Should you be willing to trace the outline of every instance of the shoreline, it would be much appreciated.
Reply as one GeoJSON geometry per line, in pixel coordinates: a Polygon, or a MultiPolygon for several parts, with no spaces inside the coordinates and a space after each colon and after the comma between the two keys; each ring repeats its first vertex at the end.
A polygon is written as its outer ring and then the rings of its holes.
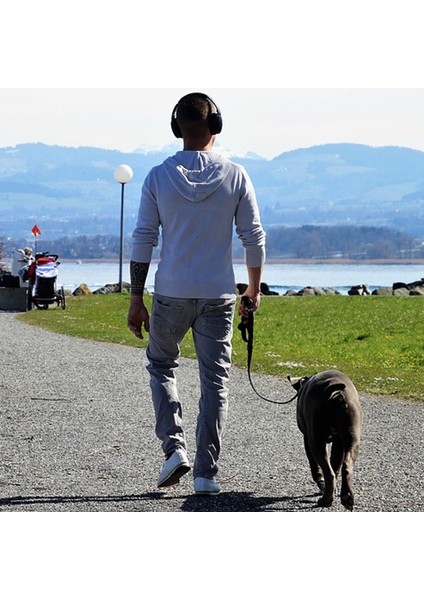
{"type": "Polygon", "coordinates": [[[424,265],[424,258],[418,259],[365,259],[361,260],[353,259],[299,259],[295,258],[291,259],[287,258],[271,258],[266,261],[267,264],[311,264],[324,265],[328,264],[347,265],[389,265],[393,264],[406,265],[424,265]]]}
{"type": "MultiPolygon", "coordinates": [[[[348,259],[310,259],[288,258],[268,258],[265,264],[292,264],[331,265],[331,264],[342,265],[424,265],[424,258],[406,259],[366,259],[362,260],[348,259]]],[[[92,259],[78,258],[72,259],[59,257],[59,262],[66,263],[104,263],[119,264],[119,258],[96,258],[92,259]]],[[[233,264],[244,264],[244,259],[233,259],[233,264]]],[[[153,259],[151,263],[158,263],[159,259],[153,259]]],[[[129,259],[124,259],[123,263],[129,263],[129,259]]]]}

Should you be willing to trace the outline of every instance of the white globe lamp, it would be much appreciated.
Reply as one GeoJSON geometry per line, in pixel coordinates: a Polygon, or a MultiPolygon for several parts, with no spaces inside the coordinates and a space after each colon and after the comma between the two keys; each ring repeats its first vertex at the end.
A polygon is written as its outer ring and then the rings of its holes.
{"type": "Polygon", "coordinates": [[[114,171],[114,177],[117,182],[123,184],[129,183],[133,177],[133,171],[131,167],[125,164],[120,164],[122,165],[117,166],[114,171]]]}
{"type": "Polygon", "coordinates": [[[121,207],[120,230],[120,246],[119,267],[119,271],[118,292],[122,292],[122,272],[123,250],[123,233],[124,211],[124,190],[125,184],[129,183],[133,177],[133,171],[130,166],[125,164],[121,164],[115,168],[114,173],[114,177],[117,182],[121,184],[121,207]]]}

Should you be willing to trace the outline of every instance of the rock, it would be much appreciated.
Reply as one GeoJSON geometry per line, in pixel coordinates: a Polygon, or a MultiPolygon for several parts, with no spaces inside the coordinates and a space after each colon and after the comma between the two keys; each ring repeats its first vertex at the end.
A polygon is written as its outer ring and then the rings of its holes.
{"type": "Polygon", "coordinates": [[[394,296],[409,296],[410,294],[410,290],[405,287],[400,287],[392,290],[392,292],[394,296]]]}
{"type": "Polygon", "coordinates": [[[306,287],[297,292],[296,295],[301,296],[313,296],[334,295],[339,295],[339,292],[331,288],[322,288],[318,287],[306,286],[306,287]]]}
{"type": "Polygon", "coordinates": [[[383,295],[408,296],[412,295],[415,296],[419,295],[420,296],[424,295],[424,278],[410,283],[400,282],[394,282],[391,288],[385,287],[375,289],[372,293],[374,295],[383,295]]]}
{"type": "MultiPolygon", "coordinates": [[[[94,291],[93,294],[103,294],[118,293],[119,291],[119,286],[118,282],[113,284],[107,284],[104,286],[94,291]]],[[[130,290],[130,284],[126,282],[122,282],[122,291],[127,292],[131,291],[130,290]]]]}
{"type": "Polygon", "coordinates": [[[387,296],[391,296],[393,295],[393,291],[391,287],[383,287],[375,289],[372,293],[372,295],[387,296]]]}
{"type": "Polygon", "coordinates": [[[301,290],[297,293],[297,295],[302,296],[313,296],[317,295],[314,288],[310,286],[307,286],[301,290]]]}
{"type": "Polygon", "coordinates": [[[312,296],[331,295],[335,295],[340,293],[332,288],[323,288],[307,286],[297,291],[290,289],[286,291],[285,296],[312,296]]]}
{"type": "Polygon", "coordinates": [[[414,289],[410,290],[410,295],[420,296],[424,296],[424,285],[420,285],[422,286],[416,286],[414,289]]]}
{"type": "Polygon", "coordinates": [[[93,292],[90,289],[87,284],[83,283],[73,291],[73,295],[76,296],[84,295],[84,296],[88,295],[92,295],[93,292]]]}
{"type": "Polygon", "coordinates": [[[263,282],[262,281],[260,288],[261,294],[264,295],[279,295],[278,292],[272,291],[269,289],[269,285],[267,283],[263,282]]]}
{"type": "Polygon", "coordinates": [[[248,286],[244,283],[237,283],[236,286],[237,292],[239,295],[243,295],[243,294],[246,290],[248,286]]]}
{"type": "Polygon", "coordinates": [[[424,289],[424,278],[420,278],[422,279],[410,283],[398,282],[393,283],[392,287],[394,295],[424,295],[421,290],[424,289]]]}
{"type": "Polygon", "coordinates": [[[323,288],[319,287],[314,287],[313,289],[316,296],[319,296],[326,295],[326,294],[323,288]]]}
{"type": "Polygon", "coordinates": [[[407,289],[409,285],[403,282],[394,282],[392,286],[393,291],[397,290],[398,289],[407,289]]]}
{"type": "MultiPolygon", "coordinates": [[[[279,295],[278,292],[272,291],[270,289],[268,284],[264,282],[262,282],[260,286],[260,290],[262,295],[279,295]]],[[[236,286],[237,291],[238,295],[243,295],[246,290],[248,286],[246,283],[237,283],[236,286]]]]}
{"type": "Polygon", "coordinates": [[[348,291],[348,295],[371,295],[371,293],[367,285],[368,284],[359,284],[361,285],[357,285],[350,287],[352,288],[348,291]]]}

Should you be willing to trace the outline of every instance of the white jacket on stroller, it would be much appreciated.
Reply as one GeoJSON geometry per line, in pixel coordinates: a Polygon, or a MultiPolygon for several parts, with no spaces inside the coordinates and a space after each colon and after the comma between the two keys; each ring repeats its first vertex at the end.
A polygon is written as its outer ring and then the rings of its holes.
{"type": "Polygon", "coordinates": [[[53,297],[55,293],[55,286],[58,273],[57,262],[50,262],[35,266],[35,281],[32,294],[35,298],[37,296],[48,297],[53,297]]]}

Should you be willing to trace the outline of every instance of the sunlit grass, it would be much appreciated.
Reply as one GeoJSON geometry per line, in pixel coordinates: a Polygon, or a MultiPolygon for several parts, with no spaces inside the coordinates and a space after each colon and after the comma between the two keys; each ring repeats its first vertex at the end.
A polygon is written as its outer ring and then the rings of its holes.
{"type": "MultiPolygon", "coordinates": [[[[361,391],[424,400],[424,330],[423,325],[424,299],[420,297],[374,297],[346,296],[294,297],[271,296],[262,298],[261,307],[255,316],[254,345],[252,367],[255,371],[279,376],[311,374],[329,368],[337,368],[347,373],[361,391]]],[[[140,342],[127,330],[126,319],[130,297],[124,293],[67,298],[66,310],[54,307],[46,311],[34,310],[19,316],[24,321],[60,333],[106,342],[145,347],[148,339],[140,342]]],[[[239,318],[235,317],[233,363],[242,367],[246,365],[246,347],[237,328],[239,318]]],[[[191,337],[189,333],[182,344],[182,356],[195,358],[191,337]]],[[[150,298],[146,302],[150,307],[150,298]]]]}

